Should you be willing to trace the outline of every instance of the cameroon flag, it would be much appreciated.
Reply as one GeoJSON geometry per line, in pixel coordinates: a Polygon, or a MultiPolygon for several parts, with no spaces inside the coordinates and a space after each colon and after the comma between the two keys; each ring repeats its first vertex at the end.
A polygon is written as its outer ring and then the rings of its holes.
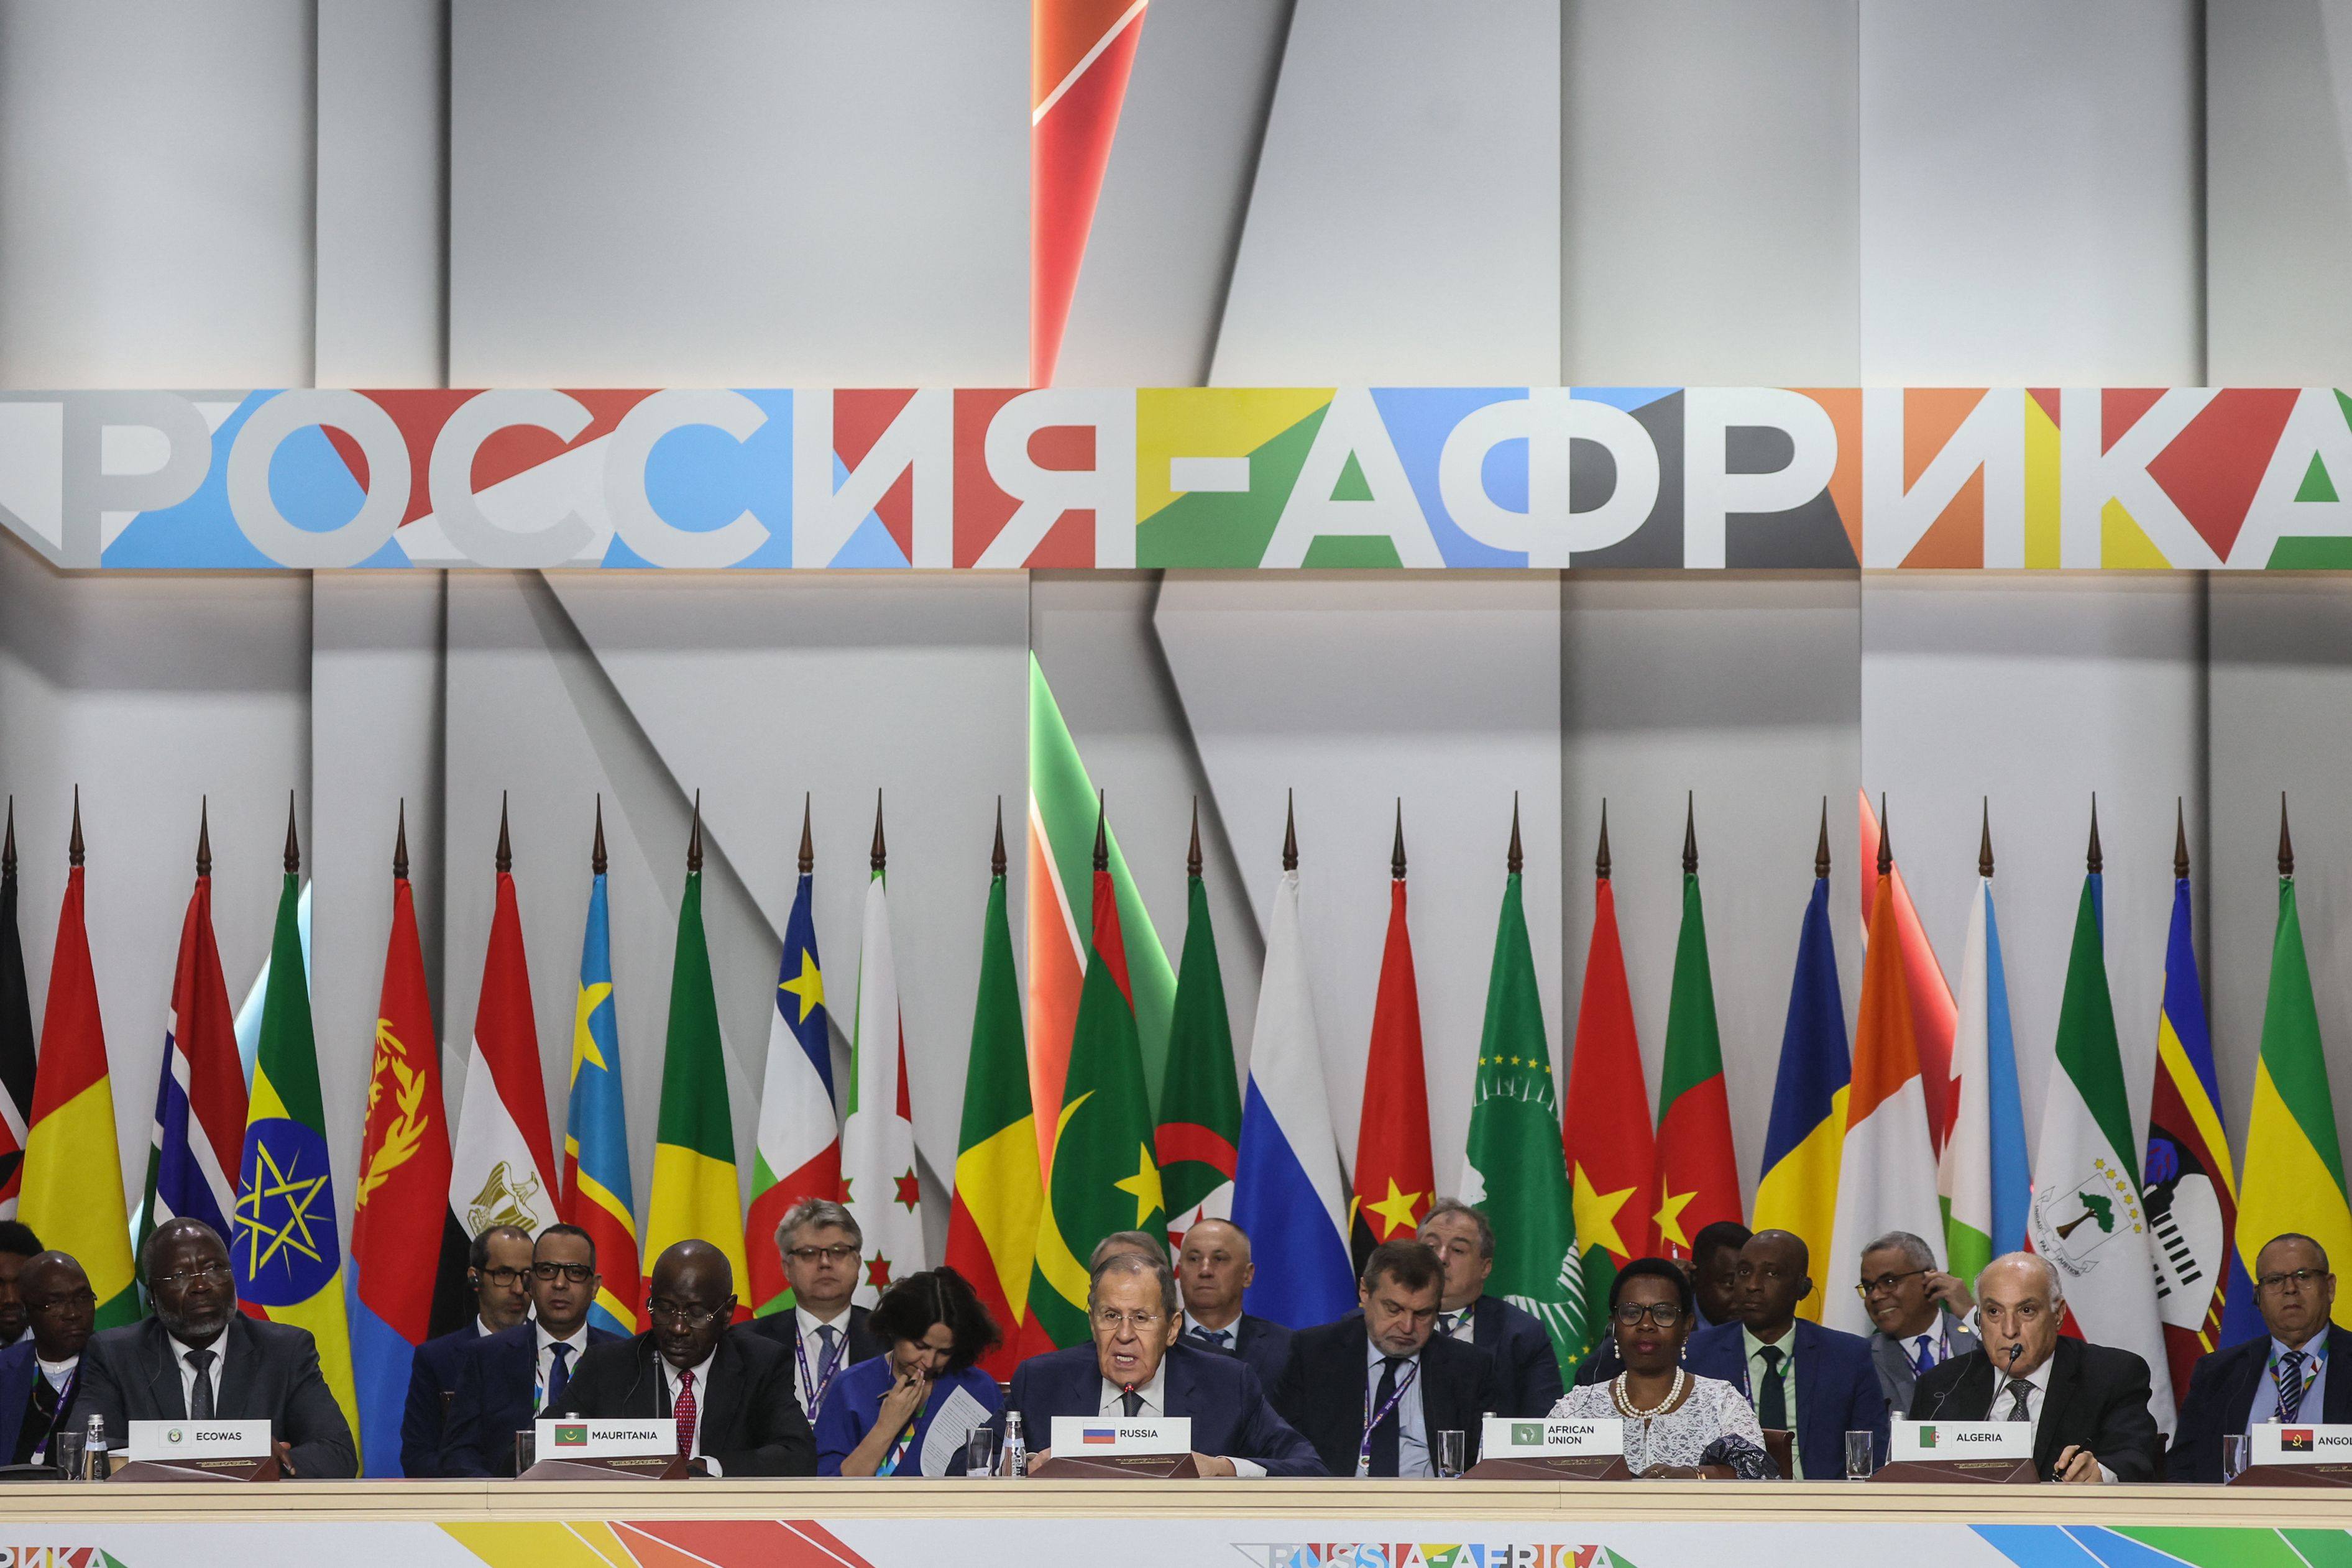
{"type": "Polygon", "coordinates": [[[1104,1237],[1129,1228],[1159,1235],[1165,1229],[1164,1198],[1153,1145],[1154,1134],[1116,894],[1108,864],[1107,831],[1098,805],[1089,955],[1075,1023],[1045,1202],[1041,1211],[1024,1349],[1073,1345],[1087,1339],[1088,1254],[1104,1237]]]}
{"type": "Polygon", "coordinates": [[[81,1262],[98,1299],[97,1326],[101,1329],[129,1323],[140,1317],[105,1043],[84,915],[83,841],[76,798],[69,868],[51,971],[23,1172],[19,1219],[40,1234],[46,1247],[68,1252],[81,1262]]]}
{"type": "MultiPolygon", "coordinates": [[[[648,1288],[653,1265],[667,1248],[684,1239],[702,1239],[718,1248],[728,1260],[740,1295],[749,1285],[743,1239],[741,1189],[734,1155],[733,1125],[711,968],[702,915],[701,834],[698,795],[677,942],[651,1190],[643,1257],[648,1288]]],[[[739,1302],[738,1320],[751,1315],[739,1302]]]]}
{"type": "Polygon", "coordinates": [[[308,1330],[314,1341],[322,1374],[354,1435],[362,1433],[355,1390],[337,1219],[318,1069],[317,1048],[299,926],[299,862],[290,809],[287,859],[248,1110],[231,1249],[240,1306],[260,1317],[308,1330]]]}
{"type": "Polygon", "coordinates": [[[1242,1107],[1228,1009],[1201,863],[1196,808],[1190,862],[1187,925],[1180,963],[1154,1144],[1171,1228],[1178,1233],[1201,1219],[1230,1218],[1242,1119],[1242,1107]]]}
{"type": "Polygon", "coordinates": [[[1657,1238],[1668,1257],[1688,1258],[1693,1239],[1704,1226],[1720,1220],[1741,1221],[1742,1209],[1698,877],[1694,816],[1686,820],[1682,929],[1677,941],[1665,1034],[1657,1150],[1657,1238]]]}

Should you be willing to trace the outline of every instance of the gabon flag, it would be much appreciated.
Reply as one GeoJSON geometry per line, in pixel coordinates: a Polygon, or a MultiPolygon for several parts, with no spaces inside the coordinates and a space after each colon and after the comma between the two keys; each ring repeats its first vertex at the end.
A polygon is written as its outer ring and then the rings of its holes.
{"type": "Polygon", "coordinates": [[[1188,914],[1155,1129],[1155,1154],[1161,1176],[1171,1247],[1181,1249],[1183,1231],[1203,1219],[1231,1218],[1243,1113],[1229,1016],[1204,882],[1196,800],[1188,857],[1188,914]]]}
{"type": "Polygon", "coordinates": [[[23,1174],[19,1217],[49,1248],[69,1253],[81,1262],[98,1299],[96,1327],[102,1329],[132,1322],[140,1316],[106,1049],[85,922],[85,850],[77,789],[69,848],[69,868],[52,964],[23,1174]]]}
{"type": "Polygon", "coordinates": [[[841,1190],[841,1146],[833,1073],[832,1029],[813,917],[814,849],[810,802],[805,796],[797,884],[783,938],[754,1146],[751,1194],[746,1225],[754,1316],[789,1310],[794,1300],[776,1243],[778,1227],[793,1207],[807,1198],[835,1200],[841,1190]]]}
{"type": "Polygon", "coordinates": [[[35,1040],[17,915],[18,886],[13,797],[8,801],[5,836],[0,836],[0,1219],[16,1217],[22,1178],[23,1152],[30,1123],[36,1072],[35,1040]]]}
{"type": "Polygon", "coordinates": [[[507,810],[503,801],[496,860],[495,903],[454,1151],[449,1203],[458,1226],[469,1238],[494,1225],[513,1224],[534,1236],[559,1215],[555,1164],[516,887],[507,810]]]}
{"type": "Polygon", "coordinates": [[[1374,1246],[1398,1237],[1412,1238],[1433,1199],[1434,1182],[1420,1006],[1407,918],[1406,863],[1400,800],[1391,857],[1391,908],[1370,1031],[1350,1206],[1351,1259],[1359,1274],[1374,1246]]]}
{"type": "Polygon", "coordinates": [[[1654,1250],[1656,1153],[1648,1093],[1638,1044],[1616,913],[1604,801],[1595,866],[1594,919],[1579,1008],[1565,1103],[1563,1151],[1569,1176],[1582,1301],[1594,1305],[1582,1314],[1581,1343],[1570,1347],[1580,1359],[1603,1329],[1610,1288],[1623,1263],[1654,1250]]]}
{"type": "MultiPolygon", "coordinates": [[[[648,1288],[652,1265],[667,1247],[685,1239],[705,1240],[725,1255],[738,1285],[746,1280],[740,1184],[734,1155],[733,1124],[711,967],[702,915],[702,839],[698,792],[688,853],[671,988],[659,1113],[644,1252],[648,1288]]],[[[738,1321],[749,1319],[739,1291],[738,1321]]]]}
{"type": "Polygon", "coordinates": [[[350,1318],[360,1437],[369,1476],[401,1476],[401,1429],[416,1345],[465,1326],[477,1307],[466,1279],[469,1239],[457,1227],[446,1201],[452,1159],[440,1061],[408,869],[403,804],[394,858],[392,920],[376,1023],[352,1225],[350,1318]]]}
{"type": "Polygon", "coordinates": [[[610,1333],[630,1335],[644,1324],[639,1281],[645,1271],[639,1258],[622,1081],[610,939],[608,863],[599,796],[592,852],[592,888],[585,922],[570,1071],[562,1209],[565,1221],[590,1233],[603,1283],[589,1310],[591,1322],[610,1333]]]}
{"type": "Polygon", "coordinates": [[[1000,800],[960,1134],[945,1260],[968,1281],[1003,1331],[1003,1343],[979,1364],[992,1376],[1008,1380],[1019,1360],[1019,1326],[1025,1317],[1043,1191],[1030,1096],[1018,978],[1014,967],[1007,904],[1007,859],[1000,800]]]}
{"type": "Polygon", "coordinates": [[[1742,1207],[1697,872],[1694,798],[1686,809],[1682,925],[1677,943],[1666,1028],[1656,1160],[1658,1205],[1656,1216],[1660,1249],[1671,1258],[1687,1258],[1696,1234],[1711,1222],[1741,1220],[1742,1207]]]}
{"type": "Polygon", "coordinates": [[[1825,1281],[1831,1276],[1835,1214],[1851,1079],[1851,1062],[1829,908],[1830,848],[1825,799],[1815,860],[1816,881],[1802,920],[1754,1211],[1755,1228],[1785,1230],[1803,1239],[1816,1262],[1814,1289],[1798,1303],[1798,1314],[1818,1323],[1823,1315],[1825,1281]]]}

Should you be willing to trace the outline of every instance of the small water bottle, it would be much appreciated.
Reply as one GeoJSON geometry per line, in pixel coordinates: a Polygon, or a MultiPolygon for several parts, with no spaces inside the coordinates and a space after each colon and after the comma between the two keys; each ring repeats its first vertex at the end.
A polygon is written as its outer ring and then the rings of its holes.
{"type": "Polygon", "coordinates": [[[1006,1412],[1003,1462],[1003,1473],[1008,1477],[1019,1478],[1026,1475],[1027,1454],[1021,1416],[1016,1412],[1006,1412]]]}
{"type": "Polygon", "coordinates": [[[103,1480],[109,1478],[107,1429],[102,1415],[92,1413],[87,1424],[81,1472],[74,1479],[103,1480]]]}

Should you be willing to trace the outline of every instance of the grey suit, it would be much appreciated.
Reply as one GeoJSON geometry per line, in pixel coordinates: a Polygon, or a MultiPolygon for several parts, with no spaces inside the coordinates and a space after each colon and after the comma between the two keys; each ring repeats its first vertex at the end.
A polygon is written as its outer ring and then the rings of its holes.
{"type": "MultiPolygon", "coordinates": [[[[1890,1410],[1898,1413],[1909,1411],[1918,1375],[1908,1348],[1915,1341],[1897,1341],[1875,1331],[1869,1337],[1873,1364],[1890,1410]]],[[[1948,1358],[1958,1358],[1979,1348],[1979,1337],[1946,1309],[1940,1315],[1940,1327],[1948,1339],[1948,1358]]]]}
{"type": "MultiPolygon", "coordinates": [[[[323,1378],[312,1335],[305,1329],[234,1315],[214,1348],[223,1351],[215,1416],[220,1419],[269,1419],[273,1441],[290,1444],[293,1472],[301,1479],[350,1479],[357,1475],[356,1449],[348,1424],[323,1378]]],[[[82,1354],[77,1416],[96,1413],[105,1417],[110,1448],[127,1444],[129,1420],[188,1418],[182,1380],[166,1333],[159,1321],[152,1318],[93,1335],[82,1354]]]]}

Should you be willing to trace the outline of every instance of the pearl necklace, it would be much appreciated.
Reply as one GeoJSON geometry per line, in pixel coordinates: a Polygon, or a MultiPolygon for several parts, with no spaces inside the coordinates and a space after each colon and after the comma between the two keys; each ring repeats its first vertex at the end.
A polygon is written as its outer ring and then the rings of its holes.
{"type": "Polygon", "coordinates": [[[1648,1419],[1663,1414],[1675,1406],[1682,1398],[1686,1385],[1687,1375],[1684,1369],[1678,1366],[1667,1395],[1658,1405],[1645,1409],[1635,1406],[1629,1396],[1627,1375],[1621,1373],[1612,1383],[1612,1398],[1621,1414],[1628,1419],[1648,1419]]]}

